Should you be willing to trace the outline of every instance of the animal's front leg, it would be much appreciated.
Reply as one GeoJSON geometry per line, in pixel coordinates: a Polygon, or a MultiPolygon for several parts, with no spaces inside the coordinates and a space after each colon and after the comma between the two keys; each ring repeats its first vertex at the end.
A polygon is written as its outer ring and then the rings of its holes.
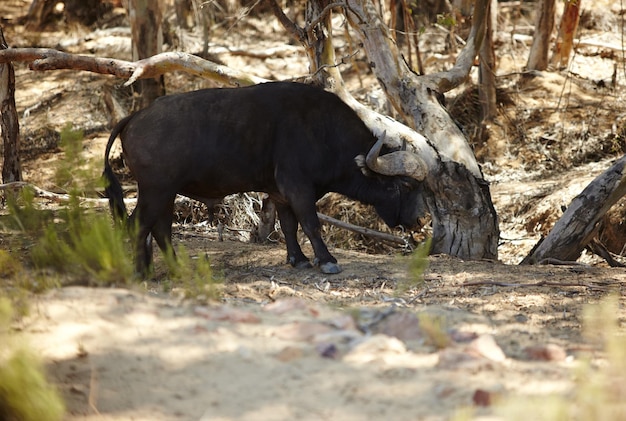
{"type": "Polygon", "coordinates": [[[296,268],[300,269],[313,267],[312,266],[309,260],[303,253],[297,240],[297,234],[298,222],[292,210],[288,205],[276,203],[276,205],[281,226],[285,238],[287,249],[287,262],[296,268]]]}
{"type": "Polygon", "coordinates": [[[301,205],[294,204],[294,211],[305,233],[308,237],[314,250],[315,256],[315,264],[319,265],[320,271],[326,274],[336,274],[342,271],[341,267],[337,264],[337,260],[332,256],[322,239],[321,234],[321,226],[315,206],[315,202],[308,206],[300,201],[301,205]]]}

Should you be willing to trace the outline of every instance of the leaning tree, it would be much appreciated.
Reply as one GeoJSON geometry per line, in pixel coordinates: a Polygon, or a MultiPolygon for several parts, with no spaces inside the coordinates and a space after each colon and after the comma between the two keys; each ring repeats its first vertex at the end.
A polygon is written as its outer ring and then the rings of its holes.
{"type": "Polygon", "coordinates": [[[299,27],[288,19],[274,0],[270,0],[274,12],[285,27],[305,47],[311,66],[311,73],[320,78],[325,86],[332,90],[355,109],[376,135],[386,134],[385,143],[392,148],[407,144],[424,161],[428,169],[428,175],[425,180],[428,192],[427,203],[432,219],[433,236],[431,252],[448,254],[469,259],[496,259],[499,234],[497,216],[491,200],[489,188],[465,136],[454,122],[440,101],[441,96],[466,80],[482,45],[489,12],[490,0],[477,0],[470,35],[454,66],[445,72],[419,76],[407,65],[379,11],[372,0],[347,0],[331,3],[325,0],[307,0],[304,27],[299,27]],[[337,65],[332,40],[331,14],[334,9],[341,10],[365,50],[369,65],[391,103],[408,126],[377,113],[357,102],[346,89],[337,65]]]}

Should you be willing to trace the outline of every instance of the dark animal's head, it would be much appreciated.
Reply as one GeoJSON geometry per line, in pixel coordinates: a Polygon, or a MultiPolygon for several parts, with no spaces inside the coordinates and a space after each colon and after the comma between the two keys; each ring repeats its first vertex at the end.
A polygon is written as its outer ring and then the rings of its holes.
{"type": "Polygon", "coordinates": [[[425,214],[426,207],[423,196],[424,190],[422,181],[427,175],[427,165],[415,154],[404,150],[392,152],[384,155],[379,155],[384,143],[384,134],[370,150],[366,157],[360,156],[356,157],[356,161],[364,174],[370,176],[374,173],[385,176],[383,199],[375,202],[374,206],[378,214],[389,227],[402,226],[410,230],[418,225],[418,219],[425,214]]]}
{"type": "Polygon", "coordinates": [[[426,207],[423,194],[423,183],[407,177],[399,177],[390,184],[387,200],[374,205],[378,214],[385,223],[390,227],[402,226],[407,229],[416,228],[419,224],[418,218],[423,217],[426,211],[426,207]]]}

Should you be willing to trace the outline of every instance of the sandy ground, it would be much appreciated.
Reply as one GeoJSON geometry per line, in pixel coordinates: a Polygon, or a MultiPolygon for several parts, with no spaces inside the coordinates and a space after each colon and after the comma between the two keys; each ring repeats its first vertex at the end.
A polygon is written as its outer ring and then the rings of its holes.
{"type": "MultiPolygon", "coordinates": [[[[582,310],[611,291],[623,296],[626,291],[626,273],[621,269],[606,269],[583,266],[551,267],[514,267],[492,262],[466,262],[443,256],[432,256],[423,284],[400,295],[394,293],[397,283],[406,280],[405,264],[397,257],[371,256],[353,252],[337,252],[346,269],[342,275],[328,277],[315,270],[297,271],[280,263],[284,257],[283,248],[213,242],[204,246],[217,265],[223,267],[227,281],[223,303],[200,305],[155,292],[159,286],[151,284],[152,292],[137,287],[129,289],[62,288],[36,298],[22,328],[34,348],[44,357],[52,380],[60,388],[68,406],[68,420],[373,420],[386,419],[447,420],[462,408],[474,408],[476,418],[498,414],[491,405],[497,398],[555,394],[568,397],[574,387],[575,366],[587,355],[602,356],[596,344],[586,341],[581,334],[582,310]]],[[[623,306],[619,316],[626,317],[623,306]]]]}

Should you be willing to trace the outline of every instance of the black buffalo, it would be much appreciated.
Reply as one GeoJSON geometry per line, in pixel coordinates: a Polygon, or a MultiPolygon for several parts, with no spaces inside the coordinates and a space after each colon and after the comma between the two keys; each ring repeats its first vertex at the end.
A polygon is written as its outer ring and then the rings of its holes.
{"type": "Polygon", "coordinates": [[[174,199],[177,193],[206,203],[234,193],[251,191],[266,192],[275,203],[286,243],[288,263],[297,268],[311,267],[310,262],[301,250],[296,235],[299,222],[310,241],[315,254],[315,260],[323,273],[338,273],[341,269],[321,238],[319,220],[316,214],[316,201],[328,192],[336,192],[372,206],[388,226],[414,227],[424,208],[422,196],[423,163],[415,155],[405,151],[396,151],[380,156],[382,141],[378,141],[354,111],[335,95],[318,88],[298,83],[276,82],[241,88],[209,89],[162,97],[146,108],[120,121],[113,130],[106,147],[103,175],[107,184],[106,192],[114,215],[127,218],[120,185],[112,171],[108,158],[113,142],[120,133],[125,161],[138,185],[138,201],[130,220],[137,222],[136,269],[144,273],[151,263],[150,233],[162,250],[170,249],[174,199]]]}

